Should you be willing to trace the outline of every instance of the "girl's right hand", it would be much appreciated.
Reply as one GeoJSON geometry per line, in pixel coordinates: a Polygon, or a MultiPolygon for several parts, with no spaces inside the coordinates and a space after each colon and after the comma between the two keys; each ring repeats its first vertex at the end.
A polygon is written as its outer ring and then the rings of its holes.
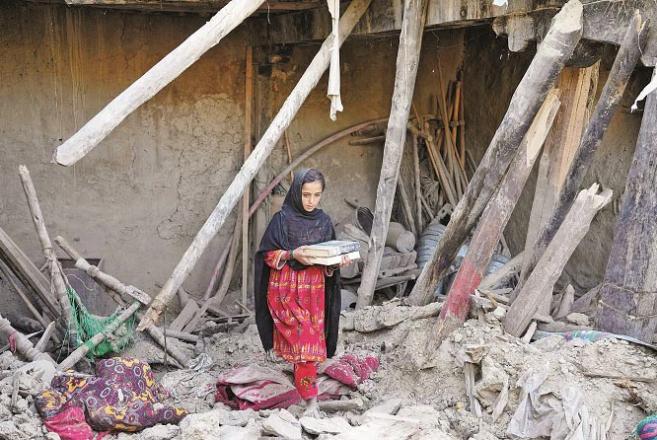
{"type": "Polygon", "coordinates": [[[302,246],[298,248],[293,250],[292,255],[293,253],[293,259],[306,266],[310,266],[313,264],[312,263],[309,259],[309,257],[305,255],[305,246],[302,246]]]}

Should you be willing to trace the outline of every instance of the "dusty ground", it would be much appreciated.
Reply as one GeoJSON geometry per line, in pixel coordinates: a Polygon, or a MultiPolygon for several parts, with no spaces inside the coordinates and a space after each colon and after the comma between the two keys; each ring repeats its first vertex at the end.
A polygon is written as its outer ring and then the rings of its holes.
{"type": "MultiPolygon", "coordinates": [[[[265,361],[254,324],[228,333],[216,333],[197,345],[196,350],[207,354],[214,361],[210,367],[200,371],[180,370],[159,373],[160,381],[172,391],[172,401],[193,413],[177,426],[157,426],[136,434],[120,434],[109,437],[116,439],[257,439],[263,437],[293,438],[474,439],[516,438],[509,431],[510,426],[535,433],[524,438],[549,437],[556,439],[623,439],[628,437],[638,422],[657,407],[657,358],[651,350],[622,341],[604,340],[592,343],[581,340],[567,341],[558,335],[527,343],[503,334],[499,320],[490,312],[479,320],[472,319],[450,337],[428,362],[419,355],[428,345],[425,334],[436,318],[407,319],[389,328],[367,332],[343,329],[340,349],[345,351],[370,350],[381,354],[381,369],[349,397],[363,401],[363,410],[347,413],[332,413],[326,426],[314,426],[315,420],[300,419],[304,408],[293,407],[288,411],[231,411],[213,402],[214,386],[217,374],[230,367],[265,361]],[[470,362],[475,375],[474,391],[482,416],[477,418],[466,391],[463,362],[470,362]],[[500,394],[508,395],[508,403],[498,410],[496,420],[492,415],[495,406],[506,401],[500,394]],[[527,400],[523,391],[536,382],[536,390],[527,400]],[[418,363],[430,367],[417,370],[418,363]]],[[[19,398],[19,414],[13,414],[9,408],[11,386],[4,381],[0,387],[0,439],[48,438],[36,416],[31,397],[19,398]]],[[[6,351],[0,357],[0,370],[12,370],[23,364],[6,351]]],[[[342,320],[350,329],[353,316],[342,320]]]]}

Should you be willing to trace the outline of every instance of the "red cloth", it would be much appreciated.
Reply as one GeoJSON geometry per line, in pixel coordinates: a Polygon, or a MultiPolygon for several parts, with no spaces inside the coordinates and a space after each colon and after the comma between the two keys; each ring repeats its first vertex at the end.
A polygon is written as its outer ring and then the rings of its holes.
{"type": "Polygon", "coordinates": [[[95,433],[86,421],[84,412],[81,407],[71,405],[53,416],[44,420],[44,424],[48,431],[58,434],[61,440],[100,440],[109,433],[103,432],[95,433]]]}
{"type": "Polygon", "coordinates": [[[317,385],[317,365],[313,362],[300,362],[294,364],[294,376],[295,386],[300,395],[304,400],[308,400],[317,396],[318,392],[317,385]]]}
{"type": "Polygon", "coordinates": [[[297,271],[285,264],[280,264],[289,257],[289,252],[277,250],[265,253],[265,263],[271,268],[267,294],[267,301],[274,325],[273,343],[275,352],[281,357],[291,363],[308,362],[323,362],[327,356],[324,326],[325,294],[325,271],[323,267],[313,266],[297,271]]]}
{"type": "Polygon", "coordinates": [[[375,355],[369,354],[365,355],[346,354],[336,359],[329,359],[321,366],[320,373],[324,374],[354,389],[361,383],[369,378],[374,371],[377,371],[380,365],[379,360],[375,355]]]}

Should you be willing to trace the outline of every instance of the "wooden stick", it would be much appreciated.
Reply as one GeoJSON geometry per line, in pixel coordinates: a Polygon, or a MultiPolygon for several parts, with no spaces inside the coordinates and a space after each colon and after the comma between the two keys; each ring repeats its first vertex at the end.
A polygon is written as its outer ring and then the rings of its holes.
{"type": "Polygon", "coordinates": [[[639,134],[637,141],[632,164],[627,177],[619,215],[615,226],[614,239],[607,265],[595,319],[597,328],[610,332],[626,335],[651,343],[657,327],[657,290],[654,282],[657,271],[656,249],[657,245],[657,219],[653,216],[657,209],[657,196],[654,191],[657,180],[657,168],[653,160],[657,154],[655,142],[657,138],[657,96],[652,92],[647,96],[639,134]]]}
{"type": "Polygon", "coordinates": [[[369,249],[358,292],[357,308],[362,308],[371,304],[384,250],[392,208],[407,131],[407,127],[419,61],[422,38],[427,12],[428,0],[406,0],[404,4],[404,11],[397,58],[394,89],[384,148],[383,161],[378,186],[373,225],[369,241],[369,249]]]}
{"type": "Polygon", "coordinates": [[[64,277],[51,241],[46,228],[45,222],[37,196],[29,171],[25,165],[19,165],[19,173],[34,225],[37,231],[44,255],[47,261],[49,261],[51,273],[51,281],[54,287],[59,303],[61,310],[61,315],[66,327],[69,341],[75,345],[78,343],[76,325],[74,322],[64,277]]]}
{"type": "MultiPolygon", "coordinates": [[[[252,149],[252,126],[253,76],[253,51],[251,46],[247,46],[246,56],[245,91],[244,142],[244,160],[247,161],[252,149]]],[[[241,285],[242,299],[245,303],[248,297],[249,261],[250,254],[249,237],[249,210],[250,184],[247,185],[243,195],[242,204],[242,278],[241,285]]],[[[291,163],[291,154],[288,147],[289,158],[291,163]]]]}
{"type": "Polygon", "coordinates": [[[585,236],[596,213],[609,203],[613,193],[609,188],[598,194],[598,184],[593,184],[590,188],[580,192],[566,218],[541,259],[537,268],[530,276],[506,315],[503,328],[512,335],[519,336],[526,328],[532,318],[541,308],[541,303],[552,298],[546,294],[552,291],[568,260],[581,240],[585,236]]]}
{"type": "MultiPolygon", "coordinates": [[[[91,265],[62,237],[58,236],[55,241],[72,259],[76,260],[76,267],[84,271],[96,281],[107,288],[108,293],[113,292],[117,293],[112,297],[122,306],[126,305],[120,295],[136,287],[126,285],[114,277],[102,271],[95,266],[91,265]]],[[[158,327],[152,327],[147,330],[148,335],[154,340],[174,359],[182,365],[187,366],[190,359],[170,344],[166,344],[166,339],[158,327]]],[[[138,319],[141,314],[137,311],[136,315],[138,319]]]]}
{"type": "Polygon", "coordinates": [[[470,296],[479,285],[494,254],[498,242],[520,196],[554,120],[560,103],[557,92],[551,91],[536,116],[497,191],[482,214],[481,219],[475,231],[467,252],[452,284],[444,306],[438,319],[433,327],[427,354],[431,354],[441,345],[445,338],[461,325],[467,317],[470,307],[470,296]]]}
{"type": "Polygon", "coordinates": [[[169,328],[170,329],[166,329],[166,333],[167,337],[171,337],[184,341],[195,343],[199,340],[199,337],[195,335],[185,332],[181,331],[177,331],[169,328]]]}
{"type": "Polygon", "coordinates": [[[528,277],[548,245],[552,240],[575,198],[593,158],[594,153],[602,142],[602,138],[622,98],[624,91],[636,64],[640,57],[647,38],[648,27],[637,10],[628,28],[593,114],[582,139],[581,144],[572,162],[558,197],[552,214],[541,231],[536,242],[523,265],[519,287],[517,293],[522,288],[523,280],[528,277]]]}
{"type": "Polygon", "coordinates": [[[422,198],[420,174],[419,156],[418,141],[416,136],[412,136],[412,148],[414,175],[415,199],[417,230],[418,235],[422,233],[424,226],[422,212],[422,198]]]}
{"type": "Polygon", "coordinates": [[[216,286],[217,280],[219,280],[223,274],[223,270],[225,269],[225,263],[229,253],[230,249],[230,245],[224,246],[222,251],[216,263],[209,283],[203,296],[203,300],[207,300],[215,290],[216,286]]]}
{"type": "MultiPolygon", "coordinates": [[[[275,147],[283,132],[289,125],[304,101],[320,80],[329,63],[334,36],[330,35],[326,40],[306,71],[291,93],[240,171],[223,195],[215,208],[198,233],[158,295],[154,300],[138,326],[138,330],[142,331],[156,323],[167,304],[192,270],[210,241],[218,232],[244,190],[275,147]]],[[[339,43],[344,42],[368,7],[372,0],[353,0],[341,18],[340,23],[339,43]]]]}
{"type": "Polygon", "coordinates": [[[9,282],[17,293],[35,319],[42,325],[44,329],[49,325],[50,321],[43,317],[30,300],[27,295],[27,294],[14,278],[11,270],[1,258],[0,261],[0,270],[4,275],[5,279],[9,281],[9,282]]]}
{"type": "Polygon", "coordinates": [[[55,362],[48,355],[37,350],[35,348],[29,339],[24,335],[13,328],[8,320],[0,315],[0,332],[4,334],[7,338],[14,338],[16,345],[16,350],[27,359],[31,361],[43,359],[51,362],[55,362]]]}
{"type": "Polygon", "coordinates": [[[35,346],[36,351],[44,352],[50,339],[56,335],[54,333],[56,328],[56,324],[54,321],[47,325],[43,334],[40,339],[35,346]]]}
{"type": "Polygon", "coordinates": [[[415,224],[415,220],[413,214],[410,203],[410,197],[407,190],[402,176],[399,176],[397,183],[397,188],[399,191],[399,200],[401,203],[402,210],[406,219],[407,223],[407,227],[415,236],[419,235],[415,224]]]}
{"type": "Polygon", "coordinates": [[[539,47],[532,61],[511,100],[509,107],[467,189],[454,211],[443,237],[426,264],[409,297],[411,304],[423,305],[431,301],[437,285],[449,267],[464,240],[476,223],[481,213],[496,189],[519,146],[530,124],[565,63],[570,57],[581,35],[582,29],[582,4],[572,0],[565,4],[553,19],[550,29],[539,47]]]}
{"type": "Polygon", "coordinates": [[[155,95],[183,72],[256,10],[265,0],[232,0],[205,24],[150,69],[141,77],[114,99],[70,138],[56,149],[54,159],[59,165],[70,166],[74,164],[94,148],[132,112],[155,95]]]}
{"type": "Polygon", "coordinates": [[[58,365],[58,369],[64,371],[70,369],[95,347],[106,339],[126,321],[132,317],[140,307],[140,302],[134,302],[131,306],[116,317],[117,318],[105,327],[102,332],[98,333],[82,344],[58,365]]]}
{"type": "Polygon", "coordinates": [[[524,251],[515,256],[496,271],[485,277],[481,282],[478,288],[481,289],[486,289],[496,287],[509,279],[519,272],[524,256],[524,251]]]}

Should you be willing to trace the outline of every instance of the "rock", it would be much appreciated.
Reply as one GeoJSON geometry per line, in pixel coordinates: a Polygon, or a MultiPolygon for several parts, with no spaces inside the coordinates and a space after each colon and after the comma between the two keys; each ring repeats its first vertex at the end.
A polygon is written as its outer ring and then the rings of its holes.
{"type": "Polygon", "coordinates": [[[419,433],[412,437],[412,440],[456,440],[456,438],[449,434],[448,434],[441,430],[436,428],[426,430],[424,429],[419,433]]]}
{"type": "Polygon", "coordinates": [[[300,422],[303,430],[310,434],[316,435],[325,434],[338,434],[351,429],[351,425],[342,417],[335,417],[323,419],[319,419],[311,417],[301,417],[300,422]]]}
{"type": "Polygon", "coordinates": [[[380,404],[371,408],[364,413],[363,417],[373,414],[383,414],[394,415],[398,412],[400,408],[402,403],[402,399],[391,399],[387,400],[380,404]]]}
{"type": "Polygon", "coordinates": [[[262,428],[265,433],[281,437],[292,440],[302,440],[301,425],[297,419],[290,413],[286,410],[283,409],[276,413],[272,413],[263,423],[262,428]]]}
{"type": "Polygon", "coordinates": [[[498,306],[494,311],[493,309],[492,315],[497,319],[501,321],[502,320],[503,320],[506,315],[506,309],[503,308],[498,306]]]}
{"type": "Polygon", "coordinates": [[[586,315],[579,313],[571,313],[566,316],[566,320],[571,323],[576,325],[583,326],[588,326],[589,324],[589,317],[586,315]]]}
{"type": "Polygon", "coordinates": [[[241,440],[251,440],[260,438],[261,432],[261,427],[254,419],[245,427],[233,426],[227,425],[221,427],[220,431],[221,433],[219,439],[241,440]]]}
{"type": "Polygon", "coordinates": [[[412,406],[408,406],[401,409],[397,414],[398,417],[416,421],[423,428],[435,427],[439,425],[440,421],[440,415],[431,405],[416,405],[412,406]]]}
{"type": "Polygon", "coordinates": [[[330,438],[334,440],[360,440],[365,439],[388,440],[398,440],[415,439],[415,435],[419,433],[420,429],[416,422],[396,416],[378,413],[372,413],[364,424],[357,427],[353,427],[349,430],[330,438]]]}
{"type": "MultiPolygon", "coordinates": [[[[179,426],[170,424],[165,425],[159,424],[148,428],[147,428],[137,434],[139,440],[170,440],[176,437],[180,433],[181,429],[179,426]]],[[[118,435],[118,440],[130,440],[135,439],[135,434],[122,433],[118,435]]]]}
{"type": "Polygon", "coordinates": [[[205,440],[215,438],[221,438],[221,427],[217,419],[217,414],[213,411],[207,411],[209,412],[188,415],[180,422],[181,438],[183,440],[205,440]]]}
{"type": "Polygon", "coordinates": [[[56,433],[52,432],[47,432],[49,433],[45,434],[45,439],[48,440],[61,440],[60,436],[56,433]]]}
{"type": "Polygon", "coordinates": [[[32,438],[39,438],[37,437],[33,437],[30,433],[23,430],[23,426],[19,427],[11,420],[0,422],[0,440],[29,440],[32,438]]]}

